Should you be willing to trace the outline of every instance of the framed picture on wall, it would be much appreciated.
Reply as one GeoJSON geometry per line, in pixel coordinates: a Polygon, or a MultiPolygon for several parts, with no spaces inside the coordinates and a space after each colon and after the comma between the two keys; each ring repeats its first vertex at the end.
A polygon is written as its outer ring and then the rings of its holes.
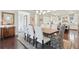
{"type": "Polygon", "coordinates": [[[14,13],[12,13],[2,12],[2,25],[13,25],[14,23],[14,13]]]}

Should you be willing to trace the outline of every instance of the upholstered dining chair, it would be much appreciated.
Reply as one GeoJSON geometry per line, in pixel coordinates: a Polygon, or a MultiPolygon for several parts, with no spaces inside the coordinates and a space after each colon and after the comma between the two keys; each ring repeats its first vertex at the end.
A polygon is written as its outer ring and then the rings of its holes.
{"type": "Polygon", "coordinates": [[[58,37],[59,35],[58,39],[59,37],[59,44],[60,48],[63,48],[63,43],[64,35],[65,27],[66,26],[62,25],[59,31],[58,37]]]}
{"type": "Polygon", "coordinates": [[[62,25],[57,36],[53,37],[51,37],[51,46],[54,48],[63,48],[63,41],[65,28],[64,25],[62,25]]]}
{"type": "Polygon", "coordinates": [[[24,39],[26,40],[27,39],[28,41],[28,35],[27,26],[24,26],[24,39]]]}
{"type": "Polygon", "coordinates": [[[43,35],[42,28],[38,26],[35,26],[35,37],[37,42],[36,45],[36,49],[39,42],[40,43],[42,47],[43,49],[44,47],[44,45],[50,41],[50,38],[44,37],[43,35]]]}
{"type": "Polygon", "coordinates": [[[27,34],[29,39],[27,40],[30,44],[31,42],[31,40],[34,45],[33,39],[34,40],[35,39],[34,36],[34,32],[33,28],[31,24],[30,23],[27,27],[27,31],[28,33],[27,34]]]}

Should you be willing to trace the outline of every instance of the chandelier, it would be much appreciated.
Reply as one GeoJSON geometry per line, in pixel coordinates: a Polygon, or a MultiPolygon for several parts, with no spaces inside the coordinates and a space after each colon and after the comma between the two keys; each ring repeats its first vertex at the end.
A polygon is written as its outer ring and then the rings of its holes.
{"type": "Polygon", "coordinates": [[[49,10],[36,10],[36,14],[41,15],[47,14],[48,13],[52,11],[49,10]]]}

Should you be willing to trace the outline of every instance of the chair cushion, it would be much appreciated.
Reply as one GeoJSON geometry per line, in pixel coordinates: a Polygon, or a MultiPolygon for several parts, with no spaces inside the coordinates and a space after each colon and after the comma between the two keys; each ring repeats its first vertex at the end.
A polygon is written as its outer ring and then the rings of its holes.
{"type": "Polygon", "coordinates": [[[31,35],[30,38],[33,39],[33,35],[31,35]]]}
{"type": "Polygon", "coordinates": [[[50,38],[44,37],[44,44],[50,41],[50,38]]]}
{"type": "Polygon", "coordinates": [[[44,40],[44,44],[50,41],[50,38],[44,37],[41,41],[41,39],[37,38],[37,42],[41,43],[42,45],[42,41],[43,39],[44,40]]]}
{"type": "Polygon", "coordinates": [[[54,38],[51,38],[51,46],[54,48],[60,48],[59,45],[59,40],[54,38]]]}

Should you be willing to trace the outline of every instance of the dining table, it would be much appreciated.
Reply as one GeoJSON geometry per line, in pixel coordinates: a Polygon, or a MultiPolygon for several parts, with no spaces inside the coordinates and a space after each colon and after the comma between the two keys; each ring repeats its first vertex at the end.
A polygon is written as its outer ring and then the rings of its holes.
{"type": "Polygon", "coordinates": [[[45,36],[51,36],[55,33],[56,33],[60,32],[56,29],[54,28],[42,28],[42,31],[45,36]]]}

